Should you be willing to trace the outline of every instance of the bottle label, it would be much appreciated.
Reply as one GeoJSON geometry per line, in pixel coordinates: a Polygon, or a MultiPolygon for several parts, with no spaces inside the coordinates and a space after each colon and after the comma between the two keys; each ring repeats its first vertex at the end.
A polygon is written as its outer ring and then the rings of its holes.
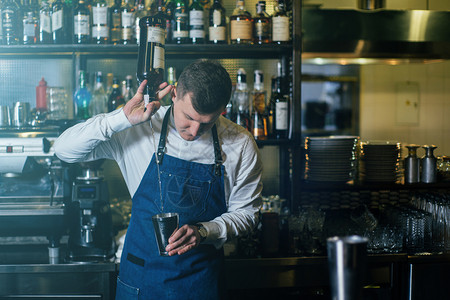
{"type": "Polygon", "coordinates": [[[62,9],[52,13],[51,19],[52,25],[52,30],[53,32],[58,30],[62,28],[63,26],[63,11],[62,9]]]}
{"type": "Polygon", "coordinates": [[[199,30],[191,29],[189,32],[189,37],[192,38],[205,38],[205,31],[203,30],[199,30]]]}
{"type": "Polygon", "coordinates": [[[285,16],[278,16],[272,19],[272,21],[273,26],[272,27],[272,40],[275,41],[288,41],[290,40],[289,29],[289,18],[285,16]]]}
{"type": "Polygon", "coordinates": [[[134,14],[131,12],[122,12],[122,27],[132,27],[134,22],[133,17],[134,14]]]}
{"type": "Polygon", "coordinates": [[[40,24],[41,30],[45,32],[49,33],[53,32],[51,30],[51,19],[49,15],[45,13],[41,13],[40,16],[40,24]]]}
{"type": "Polygon", "coordinates": [[[107,25],[108,7],[104,6],[105,7],[92,7],[93,15],[93,25],[98,25],[96,24],[103,25],[107,25]]]}
{"type": "Polygon", "coordinates": [[[156,43],[158,43],[164,45],[165,43],[165,30],[161,28],[155,27],[148,27],[147,30],[147,42],[156,43]]]}
{"type": "Polygon", "coordinates": [[[231,39],[234,40],[240,39],[243,40],[251,40],[252,38],[252,23],[251,21],[243,20],[238,21],[236,20],[232,20],[231,23],[231,39]]]}
{"type": "Polygon", "coordinates": [[[119,14],[113,14],[112,17],[112,24],[111,24],[113,28],[116,27],[116,28],[120,27],[121,23],[121,15],[119,14]]]}
{"type": "Polygon", "coordinates": [[[287,130],[288,128],[288,103],[286,102],[277,102],[275,105],[275,129],[278,130],[287,130]]]}
{"type": "Polygon", "coordinates": [[[258,37],[269,37],[270,35],[270,27],[268,23],[264,23],[260,22],[262,23],[255,23],[255,36],[258,37]]]}
{"type": "Polygon", "coordinates": [[[216,40],[221,41],[225,41],[226,39],[226,28],[223,26],[219,26],[221,27],[209,27],[209,40],[212,41],[216,40]]]}
{"type": "Polygon", "coordinates": [[[132,38],[133,32],[132,28],[126,27],[124,28],[122,28],[122,40],[131,40],[132,38]]]}
{"type": "Polygon", "coordinates": [[[178,31],[173,31],[173,38],[185,38],[189,37],[189,32],[186,30],[176,30],[178,31]]]}
{"type": "Polygon", "coordinates": [[[77,15],[75,16],[74,17],[74,31],[75,35],[89,35],[89,16],[85,15],[77,15]]]}
{"type": "Polygon", "coordinates": [[[26,22],[24,19],[24,36],[26,36],[30,38],[34,38],[35,36],[35,24],[30,22],[32,22],[32,20],[27,20],[26,22]]]}
{"type": "Polygon", "coordinates": [[[222,16],[221,12],[220,10],[216,10],[214,11],[213,12],[213,24],[216,25],[223,25],[221,24],[222,16]]]}
{"type": "Polygon", "coordinates": [[[204,26],[203,13],[203,11],[197,10],[193,10],[189,12],[189,22],[190,26],[204,26]]]}
{"type": "Polygon", "coordinates": [[[109,37],[109,27],[105,26],[97,25],[92,27],[92,35],[94,38],[98,38],[98,37],[102,38],[106,38],[109,37]]]}
{"type": "Polygon", "coordinates": [[[162,47],[156,46],[155,44],[154,48],[153,67],[155,69],[164,69],[165,63],[165,49],[162,47]]]}

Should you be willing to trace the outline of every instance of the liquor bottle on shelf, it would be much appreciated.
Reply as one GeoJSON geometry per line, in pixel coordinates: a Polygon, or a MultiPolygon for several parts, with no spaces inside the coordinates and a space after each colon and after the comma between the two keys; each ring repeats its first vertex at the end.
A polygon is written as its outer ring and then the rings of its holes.
{"type": "Polygon", "coordinates": [[[106,91],[107,95],[110,95],[112,91],[112,87],[114,75],[113,73],[107,73],[106,82],[106,91]]]}
{"type": "Polygon", "coordinates": [[[76,118],[81,120],[86,119],[88,119],[90,116],[89,108],[91,100],[91,94],[87,88],[86,83],[86,72],[82,70],[80,70],[79,75],[79,87],[76,91],[74,95],[75,109],[75,114],[76,118]]]}
{"type": "Polygon", "coordinates": [[[108,100],[108,112],[111,112],[124,106],[125,102],[121,91],[119,87],[119,80],[116,78],[114,78],[112,88],[113,88],[108,100]]]}
{"type": "Polygon", "coordinates": [[[110,12],[110,42],[115,45],[119,44],[122,35],[121,32],[121,0],[114,0],[114,5],[111,7],[110,12]]]}
{"type": "Polygon", "coordinates": [[[165,4],[166,25],[166,37],[165,35],[166,44],[168,43],[172,43],[173,39],[173,30],[175,22],[174,17],[173,18],[174,14],[175,5],[173,0],[168,0],[165,4]]]}
{"type": "Polygon", "coordinates": [[[232,44],[248,44],[252,43],[253,35],[252,33],[253,29],[253,21],[250,13],[245,9],[245,5],[243,0],[237,0],[236,7],[233,12],[230,18],[230,39],[232,44]]]}
{"type": "Polygon", "coordinates": [[[2,26],[3,44],[6,45],[17,45],[21,41],[22,29],[22,20],[20,12],[20,8],[18,4],[13,0],[4,0],[1,11],[2,26]]]}
{"type": "MultiPolygon", "coordinates": [[[[166,71],[166,81],[169,85],[173,85],[173,87],[176,83],[176,69],[173,67],[168,67],[166,71]]],[[[160,100],[162,106],[163,105],[167,105],[171,104],[172,100],[172,95],[170,92],[169,94],[163,97],[164,98],[160,100]]]]}
{"type": "Polygon", "coordinates": [[[280,44],[285,44],[289,43],[290,39],[290,31],[289,18],[286,11],[285,0],[277,0],[278,4],[275,8],[275,12],[272,17],[272,39],[273,43],[280,44]]]}
{"type": "Polygon", "coordinates": [[[154,101],[156,98],[156,92],[160,84],[164,81],[165,59],[165,28],[166,22],[164,13],[161,4],[163,0],[158,0],[158,12],[153,15],[145,17],[140,20],[140,43],[138,52],[137,79],[139,85],[142,81],[147,80],[147,84],[144,93],[144,102],[154,101]]]}
{"type": "Polygon", "coordinates": [[[27,45],[32,44],[36,44],[38,39],[39,33],[39,21],[37,16],[38,12],[37,4],[37,0],[23,0],[22,12],[23,18],[22,20],[23,24],[23,36],[22,38],[23,44],[27,45]]]}
{"type": "Polygon", "coordinates": [[[252,132],[255,138],[261,140],[267,139],[268,133],[266,113],[266,101],[267,93],[264,88],[263,73],[261,70],[254,70],[254,87],[251,93],[252,105],[252,122],[253,128],[252,132]]]}
{"type": "Polygon", "coordinates": [[[222,4],[222,0],[215,0],[210,10],[209,19],[209,42],[215,44],[227,44],[226,27],[227,27],[226,20],[226,11],[222,4]]]}
{"type": "Polygon", "coordinates": [[[73,39],[73,43],[78,44],[87,44],[91,42],[90,33],[90,12],[84,0],[78,0],[78,5],[74,9],[73,16],[74,22],[73,31],[74,29],[73,39]]]}
{"type": "Polygon", "coordinates": [[[274,90],[271,96],[270,105],[273,111],[272,136],[273,138],[282,139],[288,137],[289,121],[289,98],[287,95],[283,95],[282,84],[282,77],[278,75],[275,79],[275,83],[274,90]]]}
{"type": "Polygon", "coordinates": [[[199,1],[200,0],[193,0],[191,5],[189,8],[189,37],[192,44],[201,44],[205,42],[204,16],[203,8],[199,1]]]}
{"type": "Polygon", "coordinates": [[[90,111],[90,115],[93,116],[101,113],[105,113],[108,112],[108,97],[105,90],[103,86],[103,80],[102,71],[101,73],[100,71],[95,73],[95,84],[94,89],[92,95],[92,100],[89,107],[90,111]]]}
{"type": "Polygon", "coordinates": [[[138,44],[141,42],[139,41],[140,35],[140,30],[139,23],[140,19],[148,15],[149,12],[146,10],[145,5],[145,0],[138,0],[136,1],[135,14],[135,21],[134,28],[133,37],[136,41],[137,45],[138,44]]]}
{"type": "Polygon", "coordinates": [[[249,108],[250,110],[249,98],[249,94],[247,86],[246,78],[246,74],[245,69],[241,68],[237,72],[237,78],[236,87],[233,96],[233,105],[235,108],[235,118],[233,118],[233,121],[242,126],[251,132],[251,122],[249,108]]]}
{"type": "Polygon", "coordinates": [[[173,16],[174,21],[172,31],[172,39],[173,43],[180,44],[184,44],[189,42],[189,22],[188,5],[185,0],[175,0],[175,6],[173,16]]]}
{"type": "Polygon", "coordinates": [[[127,74],[125,82],[126,81],[124,96],[123,94],[125,102],[127,102],[134,97],[135,92],[133,86],[133,82],[132,75],[128,75],[127,74]]]}
{"type": "Polygon", "coordinates": [[[72,43],[73,37],[73,22],[74,20],[73,15],[74,1],[72,0],[64,0],[64,6],[65,6],[63,22],[64,22],[65,34],[65,43],[72,43]]]}
{"type": "Polygon", "coordinates": [[[137,42],[134,38],[133,27],[134,27],[135,19],[135,11],[134,7],[131,3],[131,0],[124,0],[122,1],[121,12],[121,35],[120,44],[134,44],[137,42]]]}
{"type": "Polygon", "coordinates": [[[48,44],[52,43],[51,17],[51,8],[49,3],[48,0],[42,0],[41,2],[39,14],[39,43],[42,44],[48,44]]]}
{"type": "Polygon", "coordinates": [[[254,18],[253,17],[254,22],[253,41],[256,44],[265,44],[271,42],[271,27],[270,16],[265,12],[266,5],[266,1],[259,1],[256,5],[256,14],[254,18]]]}
{"type": "Polygon", "coordinates": [[[203,19],[204,23],[203,26],[205,34],[204,41],[205,39],[205,42],[209,40],[209,29],[208,31],[209,25],[209,15],[211,7],[211,1],[209,0],[199,0],[201,7],[202,5],[203,11],[203,19]]]}
{"type": "Polygon", "coordinates": [[[66,8],[62,1],[63,0],[56,0],[52,3],[51,8],[51,12],[52,10],[51,16],[52,40],[54,44],[62,44],[66,42],[66,29],[64,26],[64,12],[66,8]]]}
{"type": "Polygon", "coordinates": [[[107,44],[109,41],[109,29],[110,31],[109,24],[109,9],[108,4],[106,0],[94,0],[92,7],[92,42],[95,44],[107,44]]]}

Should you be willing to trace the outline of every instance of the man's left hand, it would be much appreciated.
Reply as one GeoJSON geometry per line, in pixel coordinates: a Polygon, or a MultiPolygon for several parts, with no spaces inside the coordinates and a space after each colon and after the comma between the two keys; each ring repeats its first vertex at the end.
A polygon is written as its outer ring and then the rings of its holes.
{"type": "Polygon", "coordinates": [[[176,231],[173,234],[169,239],[169,244],[166,248],[166,251],[168,251],[170,256],[183,254],[187,252],[192,249],[196,248],[200,243],[202,239],[198,231],[197,226],[189,225],[184,225],[176,231]]]}

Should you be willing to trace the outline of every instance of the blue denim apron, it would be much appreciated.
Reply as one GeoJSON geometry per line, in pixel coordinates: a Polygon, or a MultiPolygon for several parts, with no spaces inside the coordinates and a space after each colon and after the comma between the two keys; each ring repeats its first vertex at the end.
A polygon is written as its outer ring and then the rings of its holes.
{"type": "MultiPolygon", "coordinates": [[[[191,299],[195,300],[220,299],[223,294],[223,281],[220,277],[223,273],[223,249],[216,249],[213,245],[202,244],[184,254],[167,257],[160,256],[157,245],[152,223],[152,216],[161,213],[161,203],[159,191],[157,164],[154,155],[132,200],[132,215],[126,237],[121,259],[119,277],[117,281],[116,300],[135,299],[191,299]]],[[[215,164],[204,164],[186,161],[164,154],[168,125],[171,109],[170,107],[164,117],[157,154],[159,159],[164,207],[164,212],[179,212],[180,227],[185,224],[194,224],[204,221],[209,221],[226,212],[222,159],[216,126],[212,127],[212,132],[215,155],[215,164]]]]}

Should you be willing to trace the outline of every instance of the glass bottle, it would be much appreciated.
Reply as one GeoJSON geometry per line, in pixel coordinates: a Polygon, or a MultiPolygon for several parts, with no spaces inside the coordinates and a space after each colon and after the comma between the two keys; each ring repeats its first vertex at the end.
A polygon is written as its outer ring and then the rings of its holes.
{"type": "Polygon", "coordinates": [[[102,71],[101,73],[100,71],[95,73],[95,84],[94,89],[92,95],[92,100],[89,107],[91,116],[94,116],[101,113],[105,113],[108,112],[108,97],[105,90],[103,86],[103,80],[102,71]]]}
{"type": "Polygon", "coordinates": [[[232,44],[247,44],[252,43],[253,35],[252,36],[253,26],[253,21],[250,13],[245,9],[245,5],[243,0],[237,0],[236,7],[233,12],[230,18],[230,39],[232,44]]]}
{"type": "Polygon", "coordinates": [[[110,95],[112,91],[112,87],[114,75],[113,73],[107,73],[106,82],[106,91],[107,95],[110,95]]]}
{"type": "Polygon", "coordinates": [[[52,42],[51,18],[51,8],[49,3],[48,0],[42,0],[41,2],[39,16],[39,26],[40,24],[39,33],[39,43],[44,44],[48,44],[52,42]]]}
{"type": "Polygon", "coordinates": [[[121,30],[121,0],[114,0],[114,5],[111,7],[110,12],[110,27],[111,25],[110,34],[110,42],[115,45],[120,43],[121,35],[122,37],[121,30]]]}
{"type": "Polygon", "coordinates": [[[38,11],[37,4],[37,0],[24,0],[22,8],[23,10],[23,36],[22,38],[23,44],[29,45],[30,44],[36,44],[38,39],[39,33],[39,21],[37,17],[38,11]]]}
{"type": "Polygon", "coordinates": [[[199,1],[200,0],[193,0],[191,5],[189,8],[189,37],[192,44],[199,44],[204,43],[205,39],[204,18],[204,13],[203,8],[199,1]]]}
{"type": "Polygon", "coordinates": [[[251,93],[252,105],[252,116],[253,134],[256,139],[267,139],[268,134],[267,125],[267,120],[265,115],[266,107],[266,98],[267,92],[264,90],[263,73],[261,70],[254,70],[254,87],[251,93]]]}
{"type": "Polygon", "coordinates": [[[259,1],[256,5],[256,14],[254,18],[253,17],[254,23],[254,28],[253,33],[254,37],[253,41],[257,44],[265,44],[271,42],[271,27],[270,16],[265,12],[266,5],[266,1],[259,1]]]}
{"type": "Polygon", "coordinates": [[[435,183],[437,180],[437,159],[434,155],[434,150],[438,147],[434,145],[424,145],[423,147],[425,150],[425,154],[421,159],[421,182],[426,183],[435,183]]]}
{"type": "Polygon", "coordinates": [[[141,42],[139,41],[140,35],[140,30],[139,23],[140,19],[148,15],[148,11],[145,8],[145,0],[137,0],[136,2],[135,17],[134,32],[134,36],[133,36],[136,41],[137,45],[138,44],[141,42]]]}
{"type": "Polygon", "coordinates": [[[209,42],[215,44],[223,44],[227,43],[226,30],[226,11],[222,4],[222,0],[215,0],[210,10],[209,19],[209,42]]]}
{"type": "Polygon", "coordinates": [[[174,21],[174,13],[175,5],[173,0],[168,0],[165,5],[166,25],[166,35],[165,40],[166,38],[166,44],[168,43],[172,43],[173,39],[173,35],[174,21]]]}
{"type": "Polygon", "coordinates": [[[13,0],[4,0],[1,11],[3,44],[6,45],[15,45],[19,44],[19,40],[21,39],[22,29],[21,30],[22,24],[22,20],[20,12],[20,8],[18,4],[13,0]]]}
{"type": "Polygon", "coordinates": [[[75,109],[75,115],[77,119],[88,119],[90,116],[89,108],[91,100],[91,94],[87,88],[86,83],[86,72],[82,70],[80,70],[79,75],[79,87],[76,91],[74,95],[75,109]]]}
{"type": "Polygon", "coordinates": [[[72,0],[64,0],[65,9],[64,12],[64,18],[63,23],[64,21],[65,35],[65,43],[72,43],[73,37],[73,20],[74,20],[73,16],[73,12],[74,4],[72,0]]]}
{"type": "Polygon", "coordinates": [[[62,44],[66,42],[66,38],[64,25],[64,12],[66,8],[62,1],[63,0],[56,0],[52,3],[51,10],[52,10],[51,17],[52,39],[53,43],[56,44],[62,44]]]}
{"type": "Polygon", "coordinates": [[[189,42],[189,22],[188,5],[185,0],[175,0],[174,5],[175,6],[173,16],[174,21],[172,31],[172,39],[173,43],[180,44],[184,44],[189,42]]]}
{"type": "Polygon", "coordinates": [[[131,0],[122,0],[121,13],[121,35],[120,44],[133,44],[137,42],[134,38],[133,28],[135,21],[135,11],[134,7],[131,3],[131,0]]]}
{"type": "Polygon", "coordinates": [[[289,18],[286,12],[285,0],[277,0],[278,4],[275,8],[275,12],[272,17],[272,39],[273,43],[280,44],[285,44],[289,43],[290,39],[290,31],[289,18]]]}
{"type": "Polygon", "coordinates": [[[112,88],[113,88],[108,100],[108,112],[111,112],[124,106],[125,102],[121,91],[119,87],[119,80],[116,78],[114,78],[112,88]]]}
{"type": "Polygon", "coordinates": [[[408,150],[408,156],[405,158],[404,163],[404,175],[405,183],[411,184],[412,183],[416,183],[420,182],[420,160],[417,156],[417,149],[421,146],[417,145],[407,145],[406,147],[408,150]]]}
{"type": "Polygon", "coordinates": [[[289,105],[288,97],[282,94],[282,77],[278,76],[275,80],[275,92],[271,96],[271,103],[273,106],[273,137],[278,139],[287,138],[288,135],[289,105]]]}
{"type": "Polygon", "coordinates": [[[235,122],[250,131],[251,131],[251,123],[249,109],[250,109],[249,102],[249,95],[247,87],[246,77],[246,73],[244,69],[240,68],[237,72],[237,78],[236,87],[233,96],[233,105],[236,109],[235,116],[235,122]]]}
{"type": "Polygon", "coordinates": [[[107,44],[109,41],[109,10],[108,3],[104,0],[94,0],[92,7],[92,42],[96,44],[107,44]]]}
{"type": "MultiPolygon", "coordinates": [[[[153,101],[156,99],[156,92],[160,84],[164,81],[165,59],[165,27],[166,23],[164,14],[161,5],[158,5],[159,9],[158,13],[141,19],[140,24],[140,42],[138,54],[137,77],[139,86],[144,80],[147,80],[147,84],[144,93],[144,102],[153,101]]],[[[161,3],[163,0],[157,0],[161,3]]]]}
{"type": "Polygon", "coordinates": [[[135,92],[133,86],[133,82],[132,75],[127,75],[126,77],[126,81],[124,97],[125,102],[127,102],[134,97],[135,92]]]}
{"type": "Polygon", "coordinates": [[[87,44],[91,42],[90,33],[90,12],[84,0],[78,0],[78,5],[74,9],[73,17],[74,21],[73,30],[74,28],[73,42],[76,44],[87,44]]]}

